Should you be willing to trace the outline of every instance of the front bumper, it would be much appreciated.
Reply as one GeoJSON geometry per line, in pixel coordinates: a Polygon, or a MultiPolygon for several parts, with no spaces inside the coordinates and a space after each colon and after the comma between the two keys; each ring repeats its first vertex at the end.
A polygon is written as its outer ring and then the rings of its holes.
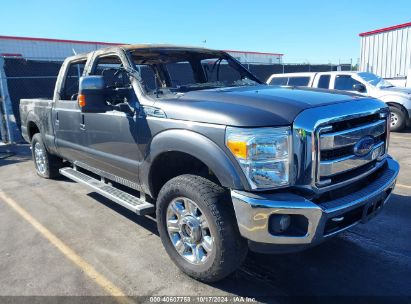
{"type": "Polygon", "coordinates": [[[231,195],[240,232],[242,236],[249,240],[251,249],[262,252],[289,251],[299,250],[320,242],[336,234],[357,224],[366,222],[380,212],[388,200],[394,188],[399,170],[399,164],[394,160],[388,157],[386,160],[387,164],[376,179],[372,180],[363,187],[336,199],[318,203],[308,200],[302,196],[291,193],[273,193],[269,194],[244,192],[232,190],[231,195]],[[293,218],[303,218],[303,228],[296,233],[272,233],[270,227],[270,219],[274,215],[278,216],[282,214],[289,215],[293,218]]]}

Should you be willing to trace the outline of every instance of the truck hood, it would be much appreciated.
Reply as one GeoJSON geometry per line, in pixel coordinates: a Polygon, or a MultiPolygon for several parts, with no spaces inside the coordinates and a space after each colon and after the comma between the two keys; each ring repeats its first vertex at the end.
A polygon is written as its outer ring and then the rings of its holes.
{"type": "Polygon", "coordinates": [[[385,93],[386,94],[388,93],[392,93],[400,95],[411,95],[411,90],[410,88],[406,88],[398,87],[393,86],[393,87],[380,88],[380,91],[385,93]]]}
{"type": "Polygon", "coordinates": [[[241,87],[195,91],[188,92],[177,97],[160,99],[155,104],[155,106],[161,108],[165,113],[168,118],[175,119],[207,123],[246,127],[277,126],[290,125],[298,114],[302,111],[308,108],[318,107],[334,103],[349,102],[356,98],[355,102],[361,102],[368,99],[358,95],[317,89],[288,87],[289,88],[260,85],[249,87],[241,87]]]}

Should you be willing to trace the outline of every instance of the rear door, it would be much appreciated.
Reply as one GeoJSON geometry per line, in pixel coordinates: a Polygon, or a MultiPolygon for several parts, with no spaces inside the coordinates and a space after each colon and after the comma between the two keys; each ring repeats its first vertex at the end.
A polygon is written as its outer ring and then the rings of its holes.
{"type": "Polygon", "coordinates": [[[308,75],[294,75],[290,74],[292,75],[287,75],[275,77],[272,77],[268,84],[270,85],[281,86],[299,86],[310,87],[312,83],[312,76],[308,75]]]}
{"type": "Polygon", "coordinates": [[[67,65],[62,70],[64,73],[63,77],[59,77],[60,81],[56,86],[54,105],[52,113],[54,125],[56,146],[60,155],[71,161],[83,161],[85,155],[84,146],[85,142],[84,133],[82,129],[82,117],[77,99],[79,90],[79,80],[83,73],[86,65],[87,59],[86,57],[82,58],[75,58],[71,61],[64,63],[67,65]]]}
{"type": "Polygon", "coordinates": [[[274,77],[270,80],[269,85],[282,86],[286,86],[288,82],[288,77],[274,77]]]}
{"type": "Polygon", "coordinates": [[[317,88],[326,89],[330,89],[331,79],[331,75],[329,74],[317,74],[313,83],[313,87],[317,88]]]}
{"type": "Polygon", "coordinates": [[[311,77],[309,76],[290,76],[288,82],[287,86],[303,86],[307,87],[310,86],[311,82],[311,77]]]}

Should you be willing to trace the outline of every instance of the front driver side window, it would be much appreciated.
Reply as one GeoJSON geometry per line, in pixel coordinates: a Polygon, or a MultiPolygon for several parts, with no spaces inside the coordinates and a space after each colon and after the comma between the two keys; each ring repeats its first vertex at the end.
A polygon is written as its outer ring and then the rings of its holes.
{"type": "Polygon", "coordinates": [[[133,100],[135,100],[135,96],[131,84],[130,78],[128,72],[124,69],[121,59],[116,55],[111,55],[107,56],[103,56],[97,59],[97,61],[92,71],[91,75],[103,76],[106,89],[106,100],[108,104],[114,105],[127,102],[129,103],[133,100]]]}
{"type": "Polygon", "coordinates": [[[128,73],[125,70],[121,61],[119,57],[115,55],[105,56],[97,59],[97,63],[95,66],[91,75],[96,75],[103,76],[107,88],[123,88],[130,87],[130,81],[128,73]]]}
{"type": "Polygon", "coordinates": [[[349,75],[337,75],[335,81],[334,87],[336,90],[355,91],[354,89],[354,85],[358,84],[362,84],[360,82],[354,79],[349,75]]]}

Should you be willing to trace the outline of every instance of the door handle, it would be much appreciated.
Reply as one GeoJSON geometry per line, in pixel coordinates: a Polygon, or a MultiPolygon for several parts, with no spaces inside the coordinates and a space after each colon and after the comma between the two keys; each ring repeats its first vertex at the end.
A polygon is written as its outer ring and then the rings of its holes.
{"type": "Polygon", "coordinates": [[[81,114],[81,117],[80,130],[85,130],[85,121],[84,114],[81,114]]]}
{"type": "Polygon", "coordinates": [[[57,111],[56,113],[55,126],[58,127],[59,125],[59,116],[57,111]]]}

